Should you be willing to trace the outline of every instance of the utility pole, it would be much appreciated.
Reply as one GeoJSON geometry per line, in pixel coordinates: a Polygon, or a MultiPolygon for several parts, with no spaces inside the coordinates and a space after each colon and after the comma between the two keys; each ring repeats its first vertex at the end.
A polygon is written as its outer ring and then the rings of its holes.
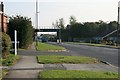
{"type": "Polygon", "coordinates": [[[2,10],[1,17],[1,24],[2,32],[4,32],[4,5],[2,1],[1,4],[1,12],[2,10]]]}
{"type": "MultiPolygon", "coordinates": [[[[36,29],[38,29],[38,0],[36,0],[36,29]]],[[[36,46],[38,46],[37,35],[37,31],[36,34],[36,46]]]]}
{"type": "Polygon", "coordinates": [[[117,19],[118,23],[119,25],[120,23],[120,19],[119,21],[120,17],[120,0],[118,3],[118,21],[117,19]]]}
{"type": "Polygon", "coordinates": [[[38,0],[36,0],[36,27],[38,30],[38,0]]]}
{"type": "MultiPolygon", "coordinates": [[[[117,27],[117,31],[118,29],[117,33],[117,37],[119,37],[119,32],[120,20],[120,0],[118,3],[118,18],[117,22],[118,20],[117,27]]],[[[117,45],[116,46],[119,44],[118,39],[117,40],[117,45]]]]}

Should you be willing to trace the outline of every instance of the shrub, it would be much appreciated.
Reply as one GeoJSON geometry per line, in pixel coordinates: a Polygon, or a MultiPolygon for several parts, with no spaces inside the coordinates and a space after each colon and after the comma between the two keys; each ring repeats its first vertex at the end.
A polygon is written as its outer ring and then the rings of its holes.
{"type": "Polygon", "coordinates": [[[19,59],[19,56],[16,56],[12,54],[9,54],[6,59],[3,59],[2,61],[2,65],[6,66],[10,66],[14,64],[16,61],[17,60],[19,59]]]}
{"type": "Polygon", "coordinates": [[[13,41],[14,39],[14,30],[17,30],[17,36],[20,36],[16,38],[18,39],[17,40],[21,43],[19,44],[20,48],[28,49],[27,48],[32,44],[33,40],[33,29],[32,22],[30,18],[19,15],[14,16],[10,17],[8,25],[8,33],[13,41]]]}
{"type": "Polygon", "coordinates": [[[11,44],[11,40],[10,36],[5,33],[2,33],[2,48],[3,46],[2,51],[2,58],[6,58],[9,53],[11,44]]]}

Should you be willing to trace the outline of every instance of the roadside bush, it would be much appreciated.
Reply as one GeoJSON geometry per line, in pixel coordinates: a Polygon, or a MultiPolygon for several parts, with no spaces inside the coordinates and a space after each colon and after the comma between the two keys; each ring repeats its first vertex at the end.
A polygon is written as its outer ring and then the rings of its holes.
{"type": "Polygon", "coordinates": [[[5,33],[2,33],[2,48],[3,46],[2,51],[2,57],[3,59],[7,58],[7,56],[9,53],[11,44],[11,40],[10,36],[5,33]]]}
{"type": "Polygon", "coordinates": [[[18,39],[17,40],[20,42],[19,47],[24,49],[28,49],[33,42],[33,33],[34,35],[33,29],[32,22],[30,18],[19,15],[14,16],[10,17],[8,25],[8,34],[10,35],[12,42],[14,39],[14,30],[18,31],[17,32],[17,36],[20,36],[16,38],[18,39]]]}
{"type": "Polygon", "coordinates": [[[6,66],[10,66],[14,64],[19,58],[19,56],[15,56],[14,54],[9,54],[6,59],[3,59],[2,61],[2,65],[6,66]]]}

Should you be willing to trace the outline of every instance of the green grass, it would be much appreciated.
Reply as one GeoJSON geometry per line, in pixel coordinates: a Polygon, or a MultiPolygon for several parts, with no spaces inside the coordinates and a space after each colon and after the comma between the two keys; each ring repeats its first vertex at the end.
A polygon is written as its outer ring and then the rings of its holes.
{"type": "Polygon", "coordinates": [[[81,56],[69,56],[55,55],[39,55],[41,56],[37,56],[38,63],[46,64],[50,64],[61,63],[71,63],[75,64],[84,63],[88,64],[91,63],[99,63],[100,61],[94,58],[87,57],[81,56]]]}
{"type": "Polygon", "coordinates": [[[104,44],[99,44],[87,43],[75,42],[67,42],[65,43],[72,44],[82,44],[94,46],[109,46],[104,44]]]}
{"type": "Polygon", "coordinates": [[[66,50],[64,47],[53,45],[45,43],[43,43],[39,42],[38,45],[37,47],[36,45],[37,50],[43,51],[47,51],[58,50],[66,50]]]}
{"type": "Polygon", "coordinates": [[[7,74],[9,70],[0,70],[0,80],[2,80],[3,77],[7,74]]]}
{"type": "MultiPolygon", "coordinates": [[[[21,57],[17,55],[16,57],[14,54],[9,54],[6,59],[0,59],[0,66],[10,66],[16,63],[17,61],[17,60],[21,57]]],[[[0,76],[0,80],[7,74],[9,70],[0,70],[1,75],[0,76]]]]}
{"type": "MultiPolygon", "coordinates": [[[[114,78],[118,78],[118,74],[116,73],[111,72],[107,72],[93,71],[87,71],[73,70],[46,70],[39,73],[39,78],[53,78],[51,80],[54,78],[71,78],[71,80],[75,80],[75,78],[114,78]]],[[[80,79],[76,79],[78,80],[80,79]]]]}
{"type": "Polygon", "coordinates": [[[2,59],[1,61],[3,66],[10,66],[16,63],[17,61],[17,60],[21,57],[17,55],[16,57],[14,54],[9,54],[7,58],[6,59],[2,59]]]}
{"type": "Polygon", "coordinates": [[[115,46],[102,44],[99,44],[87,43],[75,42],[66,42],[64,43],[73,44],[80,44],[92,46],[103,47],[107,46],[105,47],[107,47],[120,48],[120,46],[115,46]]]}

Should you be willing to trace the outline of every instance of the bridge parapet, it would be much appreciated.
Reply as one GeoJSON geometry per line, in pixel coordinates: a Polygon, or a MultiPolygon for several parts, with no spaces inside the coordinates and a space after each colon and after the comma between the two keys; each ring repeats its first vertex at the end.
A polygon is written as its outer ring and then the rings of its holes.
{"type": "Polygon", "coordinates": [[[35,32],[58,32],[60,30],[58,29],[35,29],[35,32]]]}
{"type": "Polygon", "coordinates": [[[58,29],[58,28],[50,26],[39,26],[39,29],[58,29]]]}

